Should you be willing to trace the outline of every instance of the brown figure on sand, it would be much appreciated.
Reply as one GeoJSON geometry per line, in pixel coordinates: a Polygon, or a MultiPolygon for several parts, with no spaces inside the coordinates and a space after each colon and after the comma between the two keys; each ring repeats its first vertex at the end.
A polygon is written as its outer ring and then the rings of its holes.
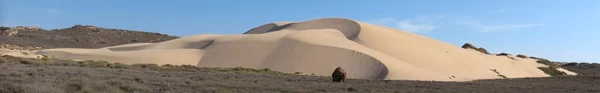
{"type": "Polygon", "coordinates": [[[332,81],[335,82],[345,82],[346,80],[347,73],[340,67],[337,67],[332,74],[332,81]]]}

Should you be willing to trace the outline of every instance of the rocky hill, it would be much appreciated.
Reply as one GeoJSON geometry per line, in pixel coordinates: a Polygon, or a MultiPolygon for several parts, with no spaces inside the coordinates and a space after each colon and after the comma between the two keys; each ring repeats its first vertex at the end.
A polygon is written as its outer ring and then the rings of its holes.
{"type": "Polygon", "coordinates": [[[57,48],[98,48],[117,45],[133,43],[152,43],[175,39],[180,37],[166,35],[165,34],[128,30],[105,28],[88,25],[76,25],[69,28],[46,30],[41,28],[29,26],[5,27],[0,27],[0,48],[4,48],[26,50],[38,49],[57,48]]]}

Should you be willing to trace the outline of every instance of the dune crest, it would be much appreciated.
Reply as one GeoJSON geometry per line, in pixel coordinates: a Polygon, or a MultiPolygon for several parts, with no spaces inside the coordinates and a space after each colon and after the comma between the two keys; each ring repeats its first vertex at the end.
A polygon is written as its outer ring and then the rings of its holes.
{"type": "Polygon", "coordinates": [[[96,49],[55,49],[39,50],[36,54],[53,56],[60,59],[103,60],[111,62],[118,62],[127,64],[146,63],[184,65],[196,65],[202,67],[241,67],[261,69],[268,68],[277,71],[290,73],[299,72],[324,76],[329,76],[335,68],[342,67],[348,74],[348,78],[377,79],[406,80],[466,81],[480,79],[502,78],[498,74],[511,78],[528,77],[545,77],[549,76],[536,67],[546,66],[538,63],[534,59],[524,58],[487,55],[471,49],[466,49],[443,42],[408,32],[348,19],[340,18],[322,18],[298,22],[279,22],[266,24],[252,29],[240,35],[213,35],[209,34],[192,36],[156,43],[145,43],[121,45],[96,49]]]}

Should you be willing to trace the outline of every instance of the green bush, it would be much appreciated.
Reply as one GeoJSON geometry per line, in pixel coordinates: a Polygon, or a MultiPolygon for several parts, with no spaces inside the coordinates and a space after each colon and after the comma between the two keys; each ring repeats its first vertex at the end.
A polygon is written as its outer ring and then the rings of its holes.
{"type": "Polygon", "coordinates": [[[523,58],[527,58],[527,56],[521,54],[517,54],[519,55],[516,55],[516,57],[523,58]]]}
{"type": "Polygon", "coordinates": [[[504,53],[498,53],[500,54],[496,54],[496,56],[507,56],[512,54],[504,53]]]}
{"type": "Polygon", "coordinates": [[[539,67],[537,68],[543,71],[543,72],[551,76],[562,76],[567,75],[565,72],[557,70],[556,68],[552,67],[539,67]]]}
{"type": "Polygon", "coordinates": [[[528,58],[535,59],[540,59],[540,58],[532,56],[531,56],[528,58]]]}
{"type": "Polygon", "coordinates": [[[550,61],[546,59],[539,59],[535,62],[546,65],[550,67],[557,68],[558,66],[550,61]]]}

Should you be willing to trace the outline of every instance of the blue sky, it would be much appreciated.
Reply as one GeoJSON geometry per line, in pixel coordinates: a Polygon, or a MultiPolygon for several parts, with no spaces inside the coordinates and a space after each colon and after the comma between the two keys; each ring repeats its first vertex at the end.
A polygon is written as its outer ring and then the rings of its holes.
{"type": "Polygon", "coordinates": [[[179,36],[186,36],[200,34],[240,34],[252,28],[266,23],[280,21],[299,21],[327,17],[341,17],[402,29],[459,46],[466,42],[482,47],[492,52],[505,52],[516,54],[532,55],[558,61],[575,61],[600,62],[600,34],[600,0],[579,0],[575,1],[567,0],[360,0],[298,0],[294,1],[286,0],[216,0],[212,1],[202,0],[95,0],[3,0],[1,8],[0,25],[9,26],[36,26],[46,29],[66,28],[76,24],[93,25],[101,27],[148,31],[164,33],[179,36]]]}

